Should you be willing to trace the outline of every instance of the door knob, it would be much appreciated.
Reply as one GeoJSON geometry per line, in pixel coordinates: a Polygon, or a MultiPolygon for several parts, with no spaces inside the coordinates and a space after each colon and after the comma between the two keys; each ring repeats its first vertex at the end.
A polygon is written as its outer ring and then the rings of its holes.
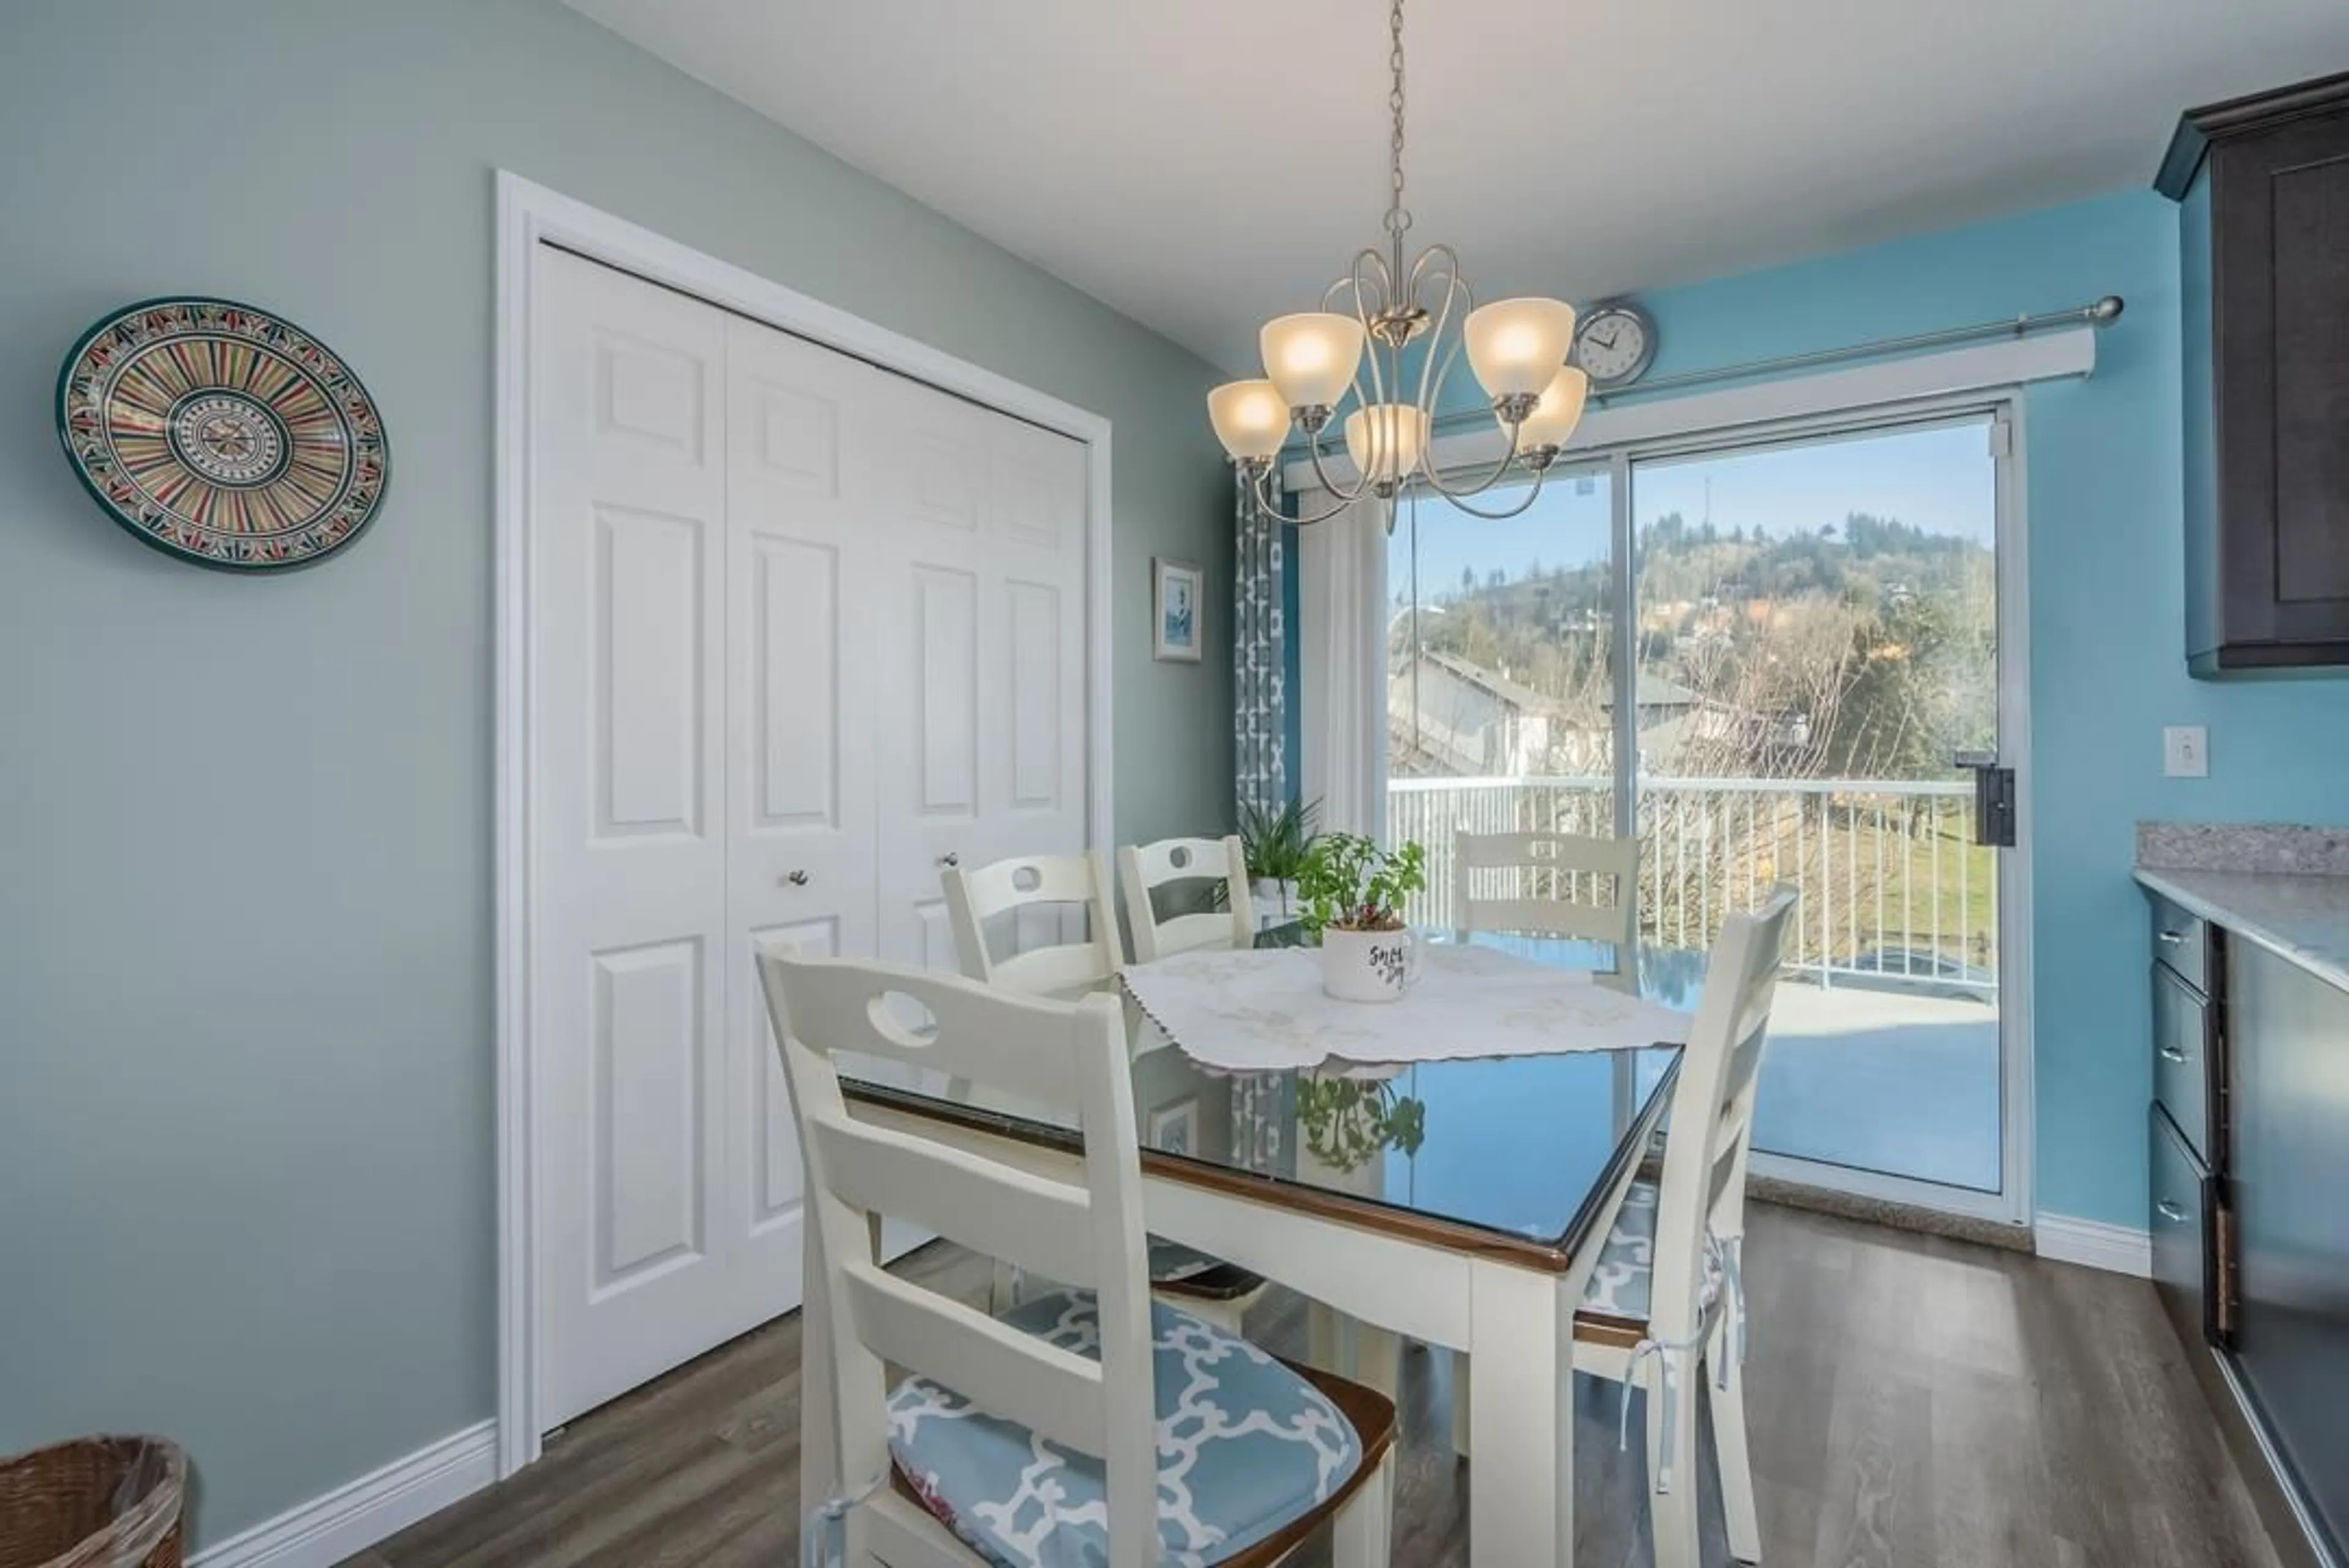
{"type": "Polygon", "coordinates": [[[939,858],[939,864],[948,867],[955,867],[959,865],[959,857],[957,852],[949,851],[939,858]]]}
{"type": "Polygon", "coordinates": [[[2163,1199],[2157,1202],[2157,1208],[2163,1217],[2176,1223],[2184,1223],[2189,1218],[2187,1211],[2180,1205],[2172,1200],[2163,1199]]]}
{"type": "Polygon", "coordinates": [[[796,869],[789,872],[785,880],[792,886],[805,887],[811,880],[808,871],[796,869]]]}

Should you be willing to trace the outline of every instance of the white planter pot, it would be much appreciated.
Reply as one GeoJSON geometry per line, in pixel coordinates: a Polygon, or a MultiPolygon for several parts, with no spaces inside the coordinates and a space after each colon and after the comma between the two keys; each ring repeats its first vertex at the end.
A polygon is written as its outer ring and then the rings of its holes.
{"type": "Polygon", "coordinates": [[[1280,923],[1294,918],[1297,912],[1296,883],[1292,881],[1258,878],[1251,882],[1250,890],[1259,926],[1280,923]]]}
{"type": "Polygon", "coordinates": [[[1322,932],[1323,991],[1334,999],[1361,1003],[1385,1003],[1399,1000],[1417,978],[1417,958],[1414,939],[1408,930],[1364,932],[1329,927],[1322,932]]]}

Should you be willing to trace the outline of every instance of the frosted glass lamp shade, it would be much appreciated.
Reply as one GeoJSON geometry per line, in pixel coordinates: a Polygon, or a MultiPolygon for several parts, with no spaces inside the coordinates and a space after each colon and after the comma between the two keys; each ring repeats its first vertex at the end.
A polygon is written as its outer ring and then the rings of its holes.
{"type": "Polygon", "coordinates": [[[1464,324],[1464,345],[1474,373],[1489,397],[1495,399],[1538,394],[1550,383],[1564,361],[1571,343],[1576,317],[1573,307],[1555,300],[1526,297],[1493,302],[1470,312],[1464,324]]]}
{"type": "Polygon", "coordinates": [[[1566,366],[1558,369],[1519,428],[1515,448],[1519,453],[1539,448],[1561,448],[1578,426],[1588,396],[1588,381],[1586,373],[1577,366],[1566,366]]]}
{"type": "Polygon", "coordinates": [[[1425,448],[1430,421],[1426,412],[1412,405],[1381,404],[1355,410],[1344,420],[1343,432],[1347,452],[1356,467],[1373,485],[1390,489],[1418,468],[1425,448]]]}
{"type": "Polygon", "coordinates": [[[1220,385],[1208,394],[1208,407],[1215,432],[1234,460],[1269,459],[1278,452],[1288,433],[1290,423],[1289,408],[1271,382],[1256,378],[1220,385]]]}
{"type": "Polygon", "coordinates": [[[1352,382],[1365,345],[1361,322],[1351,316],[1332,313],[1307,313],[1282,316],[1267,323],[1260,331],[1260,347],[1267,374],[1290,409],[1335,407],[1352,382]]]}

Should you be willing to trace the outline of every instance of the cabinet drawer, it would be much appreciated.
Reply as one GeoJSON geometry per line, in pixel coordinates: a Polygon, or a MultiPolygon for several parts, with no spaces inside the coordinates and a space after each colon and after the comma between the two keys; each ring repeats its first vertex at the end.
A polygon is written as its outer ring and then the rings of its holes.
{"type": "Polygon", "coordinates": [[[2151,896],[2154,955],[2196,990],[2207,995],[2211,992],[2209,954],[2210,938],[2209,923],[2175,903],[2156,894],[2151,896]]]}
{"type": "Polygon", "coordinates": [[[2209,1284],[2211,1184],[2206,1171],[2162,1108],[2157,1104],[2149,1109],[2149,1192],[2148,1217],[2153,1281],[2167,1310],[2190,1343],[2215,1343],[2209,1284]]]}
{"type": "Polygon", "coordinates": [[[2155,1099],[2166,1109],[2197,1158],[2214,1169],[2223,1164],[2210,1113],[2214,1102],[2215,1004],[2207,1001],[2164,965],[2153,966],[2154,1071],[2155,1099]]]}

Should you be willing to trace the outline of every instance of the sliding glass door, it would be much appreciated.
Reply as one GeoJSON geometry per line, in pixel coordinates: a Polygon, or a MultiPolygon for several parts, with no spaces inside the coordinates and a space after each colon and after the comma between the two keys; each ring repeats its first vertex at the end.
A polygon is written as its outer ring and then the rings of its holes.
{"type": "Polygon", "coordinates": [[[2004,416],[1988,408],[1687,450],[1621,450],[1558,480],[1518,520],[1485,522],[1433,500],[1402,505],[1389,554],[1389,834],[1425,843],[1433,873],[1423,918],[1446,918],[1453,831],[1546,829],[1639,837],[1641,965],[1650,989],[1691,1004],[1721,921],[1789,882],[1803,897],[1756,1109],[1757,1169],[1787,1179],[1996,1218],[2021,1218],[2015,1120],[2025,1111],[2002,991],[2002,932],[2018,865],[1992,843],[2014,821],[2012,803],[1981,821],[1976,800],[2013,801],[1999,743],[2020,733],[2021,680],[2002,678],[2002,538],[2009,513],[2004,416]]]}

